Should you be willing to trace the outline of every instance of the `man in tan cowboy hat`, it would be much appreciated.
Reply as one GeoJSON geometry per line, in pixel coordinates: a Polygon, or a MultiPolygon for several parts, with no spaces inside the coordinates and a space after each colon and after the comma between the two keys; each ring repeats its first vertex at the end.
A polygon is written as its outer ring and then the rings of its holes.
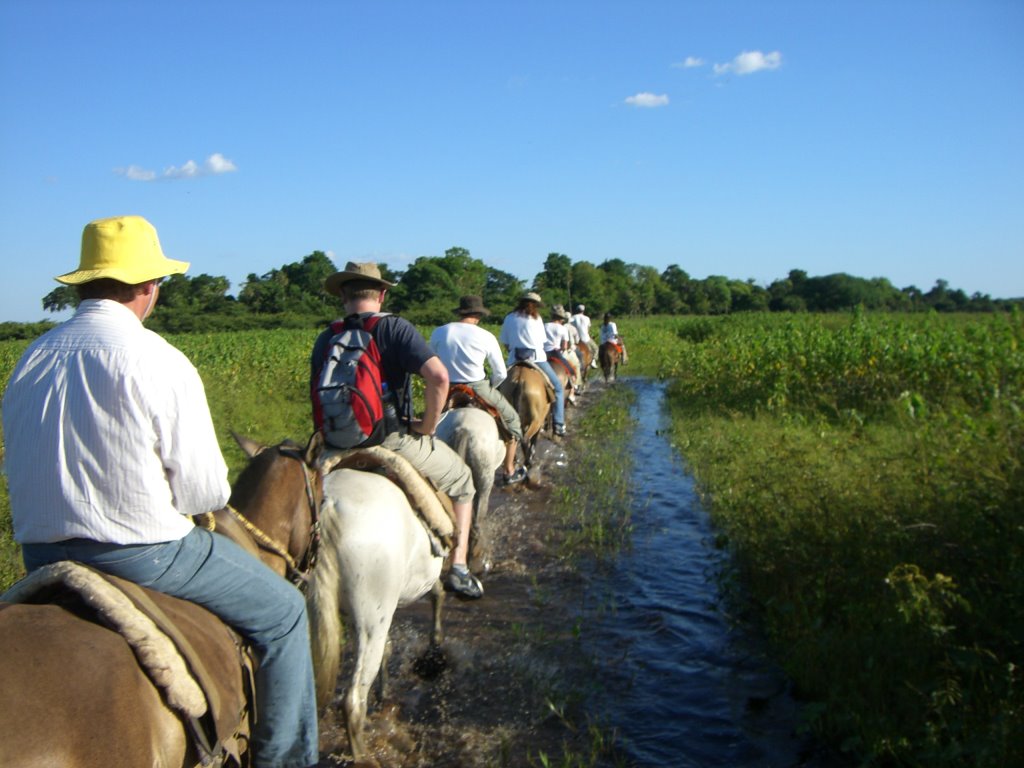
{"type": "Polygon", "coordinates": [[[513,438],[506,442],[506,454],[504,462],[504,481],[506,485],[522,482],[526,477],[526,467],[515,468],[516,447],[522,439],[522,428],[519,415],[511,403],[497,388],[508,373],[497,338],[490,332],[479,326],[480,320],[490,313],[479,296],[468,295],[460,298],[459,306],[453,310],[461,319],[435,329],[428,342],[448,370],[450,383],[467,385],[485,402],[496,408],[513,438]],[[491,370],[490,380],[486,377],[485,363],[489,363],[491,370]]]}
{"type": "MultiPolygon", "coordinates": [[[[459,535],[447,581],[447,586],[463,597],[480,598],[484,590],[478,578],[469,572],[466,562],[475,490],[470,470],[459,456],[443,442],[432,439],[447,398],[449,383],[448,371],[415,327],[402,317],[381,313],[387,290],[394,285],[383,278],[377,264],[349,262],[344,270],[330,275],[325,281],[325,290],[342,298],[346,324],[363,321],[374,315],[380,315],[371,331],[380,354],[383,377],[390,397],[394,398],[399,416],[399,427],[388,434],[380,445],[401,455],[452,499],[459,535]],[[412,411],[411,377],[414,373],[420,375],[425,382],[424,411],[420,418],[415,418],[412,411]]],[[[330,340],[334,333],[329,326],[316,338],[311,357],[311,389],[314,389],[330,347],[330,340]]]]}
{"type": "Polygon", "coordinates": [[[152,224],[137,215],[96,220],[84,227],[79,268],[56,279],[76,287],[81,302],[72,318],[36,340],[25,352],[13,372],[3,400],[3,426],[7,449],[5,458],[14,531],[28,572],[59,560],[74,560],[148,587],[201,604],[245,636],[259,655],[257,682],[260,704],[252,742],[255,766],[313,766],[318,760],[317,716],[306,611],[299,591],[227,538],[195,526],[188,517],[225,507],[231,491],[199,373],[181,352],[142,325],[157,300],[161,278],[186,272],[189,263],[166,258],[152,224]]]}

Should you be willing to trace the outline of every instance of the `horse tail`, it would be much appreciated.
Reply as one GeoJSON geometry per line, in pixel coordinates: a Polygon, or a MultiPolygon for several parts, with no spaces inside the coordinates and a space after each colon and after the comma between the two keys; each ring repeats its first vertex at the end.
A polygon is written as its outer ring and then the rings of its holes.
{"type": "Polygon", "coordinates": [[[307,591],[307,608],[309,617],[311,646],[317,695],[318,706],[322,708],[329,703],[334,693],[340,668],[343,639],[343,627],[341,619],[340,592],[341,586],[336,515],[328,514],[321,517],[322,531],[322,544],[317,565],[312,574],[307,591]]]}

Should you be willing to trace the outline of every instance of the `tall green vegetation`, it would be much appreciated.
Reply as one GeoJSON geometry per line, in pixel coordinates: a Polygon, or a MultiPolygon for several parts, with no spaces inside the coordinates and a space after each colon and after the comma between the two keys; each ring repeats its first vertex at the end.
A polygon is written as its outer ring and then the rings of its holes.
{"type": "MultiPolygon", "coordinates": [[[[674,442],[699,480],[732,565],[726,586],[764,630],[806,704],[807,726],[866,766],[998,766],[1024,763],[1024,718],[1021,671],[1024,663],[1024,316],[1020,315],[855,314],[768,314],[620,319],[632,362],[619,373],[669,377],[674,442]]],[[[196,363],[205,383],[218,434],[233,477],[245,460],[228,435],[233,429],[265,441],[308,437],[308,354],[316,328],[178,335],[171,338],[196,363]]],[[[622,516],[583,515],[570,488],[563,507],[581,516],[565,520],[585,547],[613,549],[630,522],[622,516]]],[[[19,557],[10,537],[7,489],[0,478],[0,589],[20,573],[19,557]]],[[[0,385],[5,383],[26,341],[0,342],[0,385]]],[[[580,422],[580,431],[624,428],[625,412],[612,419],[601,404],[601,420],[580,422]]],[[[595,454],[595,469],[608,462],[595,454]]]]}
{"type": "Polygon", "coordinates": [[[1021,667],[1024,662],[1024,415],[1024,319],[1018,314],[992,317],[855,315],[849,316],[747,317],[652,322],[662,341],[661,371],[670,377],[675,441],[697,476],[732,559],[734,584],[763,626],[807,706],[808,725],[866,765],[1010,765],[1024,760],[1024,720],[1021,667]]]}

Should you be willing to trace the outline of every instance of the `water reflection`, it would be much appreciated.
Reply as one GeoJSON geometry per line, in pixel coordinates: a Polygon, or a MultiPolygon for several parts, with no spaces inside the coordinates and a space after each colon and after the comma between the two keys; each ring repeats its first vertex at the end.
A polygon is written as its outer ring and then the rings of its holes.
{"type": "Polygon", "coordinates": [[[683,463],[662,433],[669,425],[663,410],[664,384],[644,379],[624,379],[620,382],[637,390],[631,485],[634,494],[632,547],[618,558],[612,567],[590,577],[584,645],[603,671],[596,702],[603,722],[617,729],[620,741],[633,764],[640,766],[723,766],[735,768],[811,766],[800,739],[794,735],[796,707],[786,692],[786,682],[762,654],[757,638],[730,623],[721,606],[718,581],[723,555],[712,546],[713,532],[683,463]]]}

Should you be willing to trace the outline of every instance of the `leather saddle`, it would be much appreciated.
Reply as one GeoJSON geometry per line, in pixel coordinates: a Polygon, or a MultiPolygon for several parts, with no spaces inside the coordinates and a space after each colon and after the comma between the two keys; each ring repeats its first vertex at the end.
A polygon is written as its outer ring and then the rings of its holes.
{"type": "Polygon", "coordinates": [[[161,691],[168,706],[182,717],[204,765],[243,765],[242,754],[246,751],[250,735],[250,713],[254,712],[254,661],[239,637],[214,614],[194,603],[157,592],[75,562],[62,561],[39,568],[14,585],[1,599],[8,603],[58,604],[85,620],[101,624],[122,635],[134,651],[140,666],[161,691]]]}
{"type": "Polygon", "coordinates": [[[499,435],[504,443],[514,438],[502,418],[499,410],[483,399],[467,384],[458,383],[450,386],[448,396],[444,410],[448,410],[463,407],[473,407],[483,410],[494,418],[498,427],[499,435]]]}

